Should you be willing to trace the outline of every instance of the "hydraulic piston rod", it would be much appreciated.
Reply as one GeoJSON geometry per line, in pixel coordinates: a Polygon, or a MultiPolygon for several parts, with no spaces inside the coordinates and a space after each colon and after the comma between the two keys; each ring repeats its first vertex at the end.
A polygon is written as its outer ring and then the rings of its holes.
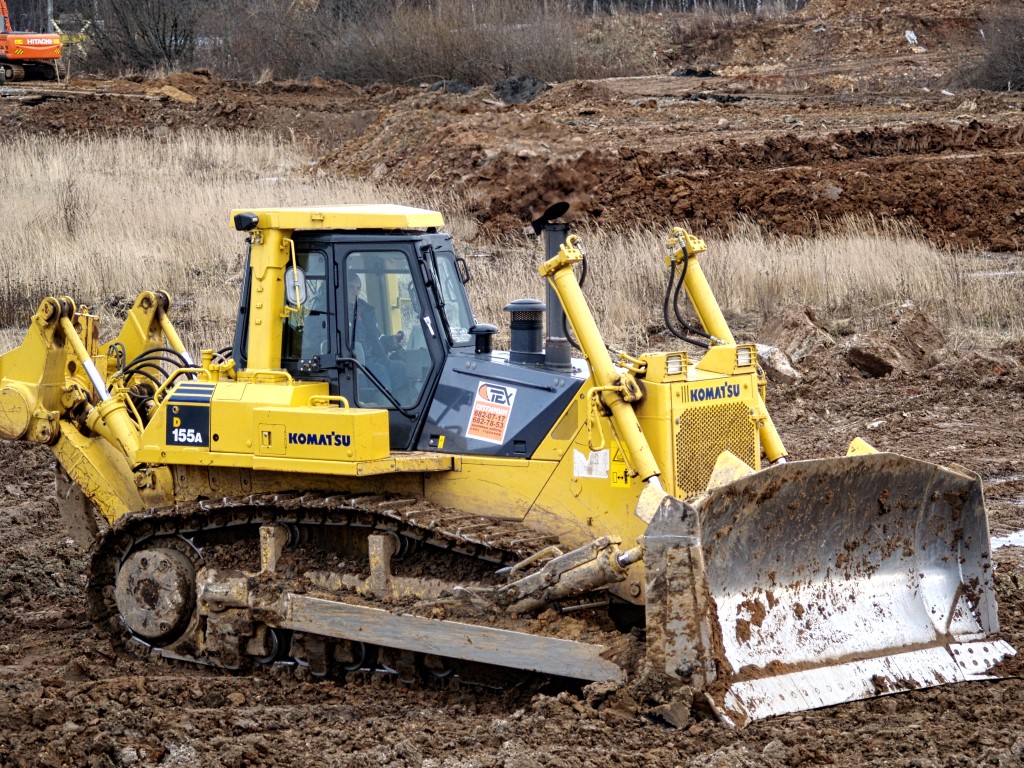
{"type": "Polygon", "coordinates": [[[577,246],[578,238],[572,234],[560,248],[557,255],[545,262],[539,269],[540,274],[549,280],[556,290],[585,355],[590,362],[597,387],[601,390],[601,400],[611,413],[612,424],[627,453],[630,466],[644,482],[661,473],[630,402],[639,399],[639,388],[631,376],[619,372],[615,367],[572,268],[574,264],[583,261],[583,255],[577,246]]]}

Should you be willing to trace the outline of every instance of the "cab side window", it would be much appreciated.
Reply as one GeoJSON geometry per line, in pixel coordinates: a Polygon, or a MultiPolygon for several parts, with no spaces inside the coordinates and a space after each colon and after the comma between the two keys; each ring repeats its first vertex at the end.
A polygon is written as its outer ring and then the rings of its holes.
{"type": "Polygon", "coordinates": [[[306,298],[298,311],[290,313],[284,320],[282,344],[282,357],[287,360],[311,359],[315,356],[324,356],[330,352],[329,313],[326,266],[327,262],[326,254],[320,250],[296,254],[296,263],[305,276],[306,298]]]}
{"type": "Polygon", "coordinates": [[[452,344],[458,346],[472,344],[473,340],[469,333],[469,329],[475,322],[469,307],[467,296],[460,276],[452,255],[442,251],[436,260],[440,291],[444,302],[444,314],[450,331],[452,344]]]}

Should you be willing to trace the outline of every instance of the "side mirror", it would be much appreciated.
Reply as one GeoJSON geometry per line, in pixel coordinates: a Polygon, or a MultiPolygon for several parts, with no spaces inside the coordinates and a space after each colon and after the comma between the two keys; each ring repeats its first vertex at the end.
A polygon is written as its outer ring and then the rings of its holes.
{"type": "Polygon", "coordinates": [[[470,280],[470,274],[468,265],[463,257],[459,256],[455,258],[455,264],[460,280],[463,285],[467,284],[470,280]]]}
{"type": "Polygon", "coordinates": [[[307,289],[305,275],[301,268],[296,268],[288,267],[285,272],[284,280],[285,280],[286,301],[288,305],[295,307],[305,304],[307,299],[307,289]]]}

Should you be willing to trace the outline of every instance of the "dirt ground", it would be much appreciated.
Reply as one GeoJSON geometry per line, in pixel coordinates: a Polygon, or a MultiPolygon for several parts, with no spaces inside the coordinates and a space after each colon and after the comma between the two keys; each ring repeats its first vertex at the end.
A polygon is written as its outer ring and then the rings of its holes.
{"type": "MultiPolygon", "coordinates": [[[[329,81],[250,84],[190,72],[156,80],[75,80],[63,88],[14,86],[0,92],[0,123],[5,131],[67,135],[115,131],[146,132],[156,140],[175,130],[203,127],[276,132],[313,141],[321,158],[311,173],[350,173],[464,193],[476,218],[492,233],[515,229],[557,198],[572,200],[574,215],[610,226],[684,219],[704,233],[743,215],[781,232],[807,233],[831,216],[874,215],[914,220],[933,240],[1012,252],[1024,248],[1024,95],[975,92],[956,85],[958,71],[979,54],[979,28],[994,3],[810,1],[805,10],[763,25],[744,25],[667,53],[666,64],[711,76],[665,76],[557,84],[527,104],[504,105],[488,87],[459,95],[412,87],[356,87],[329,81]],[[914,30],[920,45],[910,46],[904,31],[914,30]]],[[[679,731],[581,695],[409,689],[383,680],[312,683],[268,667],[246,678],[117,655],[89,621],[84,595],[85,556],[63,531],[52,497],[53,460],[47,450],[2,443],[0,463],[0,766],[427,766],[431,768],[620,766],[975,766],[1024,766],[1024,661],[1007,661],[1004,680],[925,690],[760,722],[738,731],[707,721],[679,731]]],[[[1024,459],[1018,414],[1024,392],[1024,347],[959,353],[940,348],[923,364],[872,379],[850,365],[841,347],[820,350],[797,365],[805,376],[797,383],[772,385],[769,406],[794,457],[840,454],[856,434],[885,449],[937,462],[961,464],[983,476],[993,536],[1024,529],[1024,459]]],[[[1024,650],[1024,548],[1008,547],[994,552],[1002,637],[1024,650]]]]}
{"type": "MultiPolygon", "coordinates": [[[[795,765],[1024,766],[1024,659],[1012,659],[1003,666],[1008,679],[925,690],[759,722],[739,731],[706,720],[682,731],[633,714],[631,706],[607,706],[582,694],[409,689],[381,678],[346,683],[301,681],[291,671],[262,668],[249,678],[119,655],[90,623],[84,597],[84,555],[64,533],[52,497],[52,459],[47,450],[0,444],[4,475],[0,496],[0,765],[9,766],[429,766],[440,768],[622,765],[661,768],[686,765],[722,768],[795,765]]],[[[801,383],[773,386],[769,404],[794,457],[812,457],[842,453],[851,438],[860,434],[878,447],[933,461],[960,463],[983,476],[993,535],[1024,529],[1024,463],[1016,414],[1024,387],[1024,349],[1012,348],[946,359],[919,372],[867,379],[834,347],[805,362],[801,383]]],[[[1024,649],[1024,548],[996,549],[996,582],[1003,639],[1024,649]]]]}

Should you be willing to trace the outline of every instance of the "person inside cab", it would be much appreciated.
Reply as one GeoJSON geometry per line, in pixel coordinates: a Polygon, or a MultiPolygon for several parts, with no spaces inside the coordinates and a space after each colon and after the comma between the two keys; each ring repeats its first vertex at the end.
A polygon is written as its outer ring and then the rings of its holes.
{"type": "MultiPolygon", "coordinates": [[[[349,337],[354,357],[368,369],[393,396],[401,396],[407,380],[404,366],[389,355],[393,350],[393,337],[383,335],[379,326],[377,308],[371,303],[362,297],[362,280],[358,273],[350,271],[347,278],[349,337]]],[[[370,381],[361,381],[359,402],[380,401],[379,392],[370,381]]]]}
{"type": "Polygon", "coordinates": [[[377,319],[376,308],[361,296],[362,284],[360,276],[354,272],[349,274],[348,283],[348,293],[350,313],[350,335],[357,358],[362,360],[386,357],[380,341],[381,334],[377,319]],[[360,352],[365,357],[359,358],[360,352]]]}

